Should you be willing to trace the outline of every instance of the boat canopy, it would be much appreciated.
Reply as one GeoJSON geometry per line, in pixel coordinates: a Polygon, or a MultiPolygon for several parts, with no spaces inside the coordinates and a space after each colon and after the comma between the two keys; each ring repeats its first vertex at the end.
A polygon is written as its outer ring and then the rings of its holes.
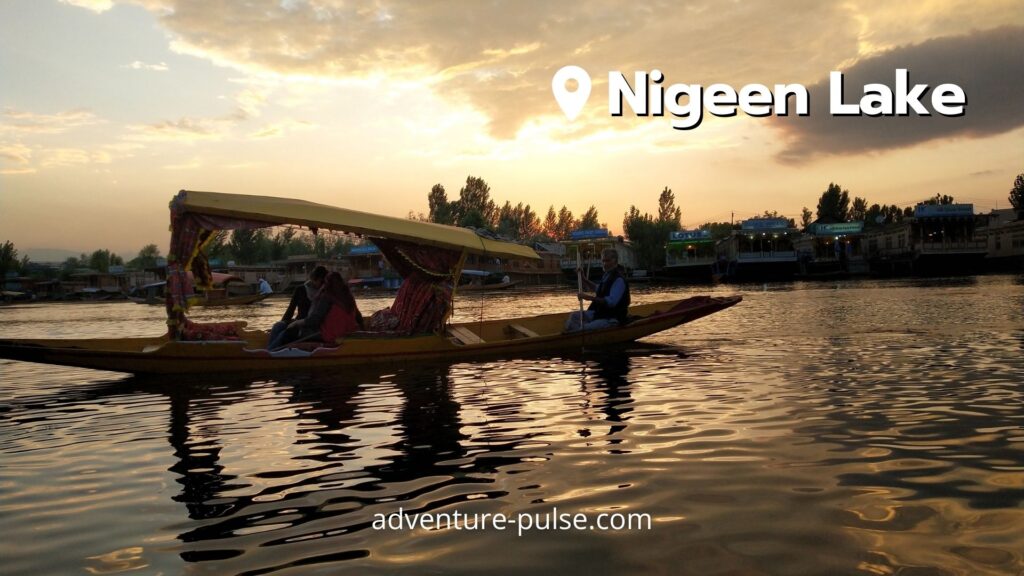
{"type": "Polygon", "coordinates": [[[230,323],[201,325],[189,321],[185,314],[195,283],[208,288],[213,278],[204,250],[221,230],[243,230],[290,224],[309,227],[314,234],[323,229],[358,234],[370,239],[404,280],[392,306],[373,314],[368,323],[373,330],[407,334],[438,332],[451,313],[454,287],[468,253],[498,257],[540,259],[530,247],[483,237],[468,229],[366,213],[293,199],[182,190],[170,203],[172,236],[168,257],[166,302],[170,337],[178,339],[223,339],[237,336],[238,325],[230,323]]]}
{"type": "Polygon", "coordinates": [[[496,257],[540,259],[534,250],[527,246],[482,237],[469,229],[381,215],[341,208],[295,199],[195,191],[181,191],[175,201],[181,209],[190,213],[261,222],[266,226],[290,224],[306,226],[312,229],[327,229],[358,234],[371,238],[385,238],[405,241],[417,244],[459,250],[465,249],[469,253],[496,257]]]}

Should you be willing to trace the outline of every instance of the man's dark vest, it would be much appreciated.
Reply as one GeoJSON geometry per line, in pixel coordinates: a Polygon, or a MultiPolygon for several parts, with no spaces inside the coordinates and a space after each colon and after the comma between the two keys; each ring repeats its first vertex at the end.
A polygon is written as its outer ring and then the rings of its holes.
{"type": "Polygon", "coordinates": [[[625,289],[621,298],[617,304],[613,307],[609,306],[603,302],[593,301],[590,306],[589,309],[594,311],[594,319],[611,318],[616,319],[620,325],[625,325],[631,300],[628,282],[626,280],[621,266],[618,266],[606,274],[597,288],[596,292],[596,296],[603,299],[609,295],[612,287],[618,278],[622,278],[625,289]]]}

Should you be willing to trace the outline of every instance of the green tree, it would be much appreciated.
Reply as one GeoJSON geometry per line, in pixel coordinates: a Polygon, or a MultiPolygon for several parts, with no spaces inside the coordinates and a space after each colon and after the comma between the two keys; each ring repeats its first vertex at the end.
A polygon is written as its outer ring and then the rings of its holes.
{"type": "Polygon", "coordinates": [[[592,204],[579,220],[577,224],[577,228],[583,230],[596,229],[600,229],[601,225],[599,219],[598,212],[595,206],[592,204]]]}
{"type": "Polygon", "coordinates": [[[519,221],[519,228],[516,238],[521,241],[537,240],[543,233],[543,229],[537,213],[532,210],[531,206],[528,203],[522,210],[521,217],[519,221]]]}
{"type": "Polygon", "coordinates": [[[130,267],[142,269],[155,267],[157,264],[157,259],[161,256],[159,247],[155,244],[149,244],[140,249],[140,250],[135,258],[128,262],[130,267]]]}
{"type": "Polygon", "coordinates": [[[543,234],[547,236],[549,239],[554,240],[558,238],[557,233],[558,215],[553,205],[551,205],[544,219],[543,226],[543,234]]]}
{"type": "Polygon", "coordinates": [[[230,250],[233,257],[239,264],[252,264],[257,263],[261,249],[260,244],[262,230],[258,229],[239,229],[233,231],[231,235],[230,250]]]}
{"type": "Polygon", "coordinates": [[[572,213],[564,204],[559,211],[558,216],[553,236],[555,240],[568,240],[571,232],[577,228],[577,222],[572,213]]]}
{"type": "Polygon", "coordinates": [[[831,223],[844,222],[848,220],[849,212],[849,193],[838,185],[831,182],[826,191],[822,193],[817,206],[817,221],[825,223],[831,223]]]}
{"type": "Polygon", "coordinates": [[[329,251],[328,239],[327,241],[324,234],[318,234],[314,236],[313,245],[313,252],[317,257],[322,259],[327,258],[329,251]]]}
{"type": "Polygon", "coordinates": [[[871,228],[883,225],[886,217],[882,210],[882,206],[876,203],[871,205],[866,211],[864,216],[865,228],[871,228]]]}
{"type": "Polygon", "coordinates": [[[660,224],[649,213],[641,213],[635,206],[631,206],[628,212],[624,215],[623,224],[623,232],[633,245],[636,254],[639,268],[654,270],[661,268],[664,264],[664,250],[669,231],[664,223],[660,224]]]}
{"type": "Polygon", "coordinates": [[[707,222],[697,227],[701,230],[706,230],[710,231],[713,239],[719,240],[730,237],[733,230],[738,229],[737,225],[727,222],[707,222]]]}
{"type": "Polygon", "coordinates": [[[1018,215],[1018,219],[1024,219],[1024,173],[1020,173],[1016,178],[1013,186],[1010,191],[1009,200],[1011,204],[1016,210],[1018,215]]]}
{"type": "Polygon", "coordinates": [[[508,238],[514,238],[518,231],[519,218],[521,214],[521,204],[519,206],[520,210],[520,214],[517,214],[510,201],[506,201],[504,205],[498,210],[498,218],[497,233],[508,238]]]}
{"type": "Polygon", "coordinates": [[[123,258],[113,253],[106,249],[98,249],[88,256],[86,267],[105,273],[109,271],[110,266],[117,266],[125,264],[123,258]]]}
{"type": "Polygon", "coordinates": [[[486,228],[493,230],[497,224],[497,210],[494,202],[490,197],[490,186],[481,178],[468,176],[464,187],[460,189],[460,198],[455,204],[453,214],[455,223],[460,226],[469,226],[486,228]]]}
{"type": "Polygon", "coordinates": [[[271,261],[287,260],[289,244],[296,234],[295,228],[286,227],[277,231],[271,239],[270,248],[270,253],[269,257],[271,261]]]}
{"type": "Polygon", "coordinates": [[[453,213],[453,208],[451,204],[448,200],[444,186],[440,184],[435,184],[428,195],[428,205],[429,209],[428,214],[429,220],[436,223],[449,225],[454,224],[453,213]]]}
{"type": "Polygon", "coordinates": [[[790,228],[796,228],[796,223],[795,219],[791,218],[787,218],[782,214],[775,210],[770,211],[766,209],[761,216],[755,216],[755,218],[779,218],[786,219],[790,228]]]}
{"type": "Polygon", "coordinates": [[[848,215],[848,219],[855,222],[864,220],[868,209],[867,200],[857,196],[853,201],[852,206],[848,215]]]}
{"type": "Polygon", "coordinates": [[[922,204],[929,205],[949,205],[955,203],[954,198],[948,195],[941,195],[937,193],[935,196],[924,201],[922,204]]]}
{"type": "Polygon", "coordinates": [[[536,213],[532,211],[531,206],[520,203],[513,207],[510,202],[506,202],[498,211],[498,221],[497,230],[498,234],[520,241],[532,240],[541,234],[541,225],[536,213]]]}
{"type": "Polygon", "coordinates": [[[674,194],[670,188],[666,186],[660,194],[658,202],[658,214],[657,223],[668,225],[673,231],[682,229],[681,218],[681,209],[675,205],[675,199],[674,194]]]}
{"type": "Polygon", "coordinates": [[[813,213],[807,207],[803,207],[801,214],[801,227],[803,230],[807,230],[813,221],[813,213]]]}
{"type": "Polygon", "coordinates": [[[18,258],[18,252],[13,243],[9,241],[5,241],[0,247],[0,286],[1,286],[8,271],[17,271],[19,263],[18,258]]]}

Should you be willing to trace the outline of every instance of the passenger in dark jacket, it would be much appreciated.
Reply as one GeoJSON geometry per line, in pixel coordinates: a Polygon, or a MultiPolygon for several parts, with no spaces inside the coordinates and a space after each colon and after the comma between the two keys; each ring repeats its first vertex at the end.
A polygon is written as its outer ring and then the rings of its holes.
{"type": "Polygon", "coordinates": [[[565,331],[576,331],[581,329],[590,330],[626,324],[631,298],[624,270],[619,264],[617,251],[613,248],[608,248],[602,251],[602,266],[604,273],[600,282],[596,284],[583,277],[583,283],[589,288],[595,290],[594,294],[579,291],[578,299],[591,301],[589,308],[583,312],[582,323],[579,311],[573,312],[565,324],[565,331]]]}
{"type": "Polygon", "coordinates": [[[295,289],[290,302],[280,321],[276,322],[272,328],[268,340],[268,349],[273,349],[285,342],[299,337],[297,329],[288,338],[283,335],[294,320],[306,318],[309,313],[313,300],[317,293],[322,287],[328,274],[327,268],[321,265],[314,268],[310,273],[307,281],[295,289]]]}

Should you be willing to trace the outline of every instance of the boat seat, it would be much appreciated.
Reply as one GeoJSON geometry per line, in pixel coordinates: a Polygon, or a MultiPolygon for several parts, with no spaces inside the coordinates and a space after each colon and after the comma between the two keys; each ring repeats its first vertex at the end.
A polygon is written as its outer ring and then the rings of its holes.
{"type": "Polygon", "coordinates": [[[530,338],[534,338],[539,337],[538,333],[520,324],[509,324],[506,328],[506,332],[513,334],[518,334],[524,337],[530,338]]]}
{"type": "Polygon", "coordinates": [[[456,339],[464,345],[471,344],[479,344],[484,343],[484,340],[478,335],[467,328],[460,326],[449,326],[448,331],[449,335],[456,339]]]}

